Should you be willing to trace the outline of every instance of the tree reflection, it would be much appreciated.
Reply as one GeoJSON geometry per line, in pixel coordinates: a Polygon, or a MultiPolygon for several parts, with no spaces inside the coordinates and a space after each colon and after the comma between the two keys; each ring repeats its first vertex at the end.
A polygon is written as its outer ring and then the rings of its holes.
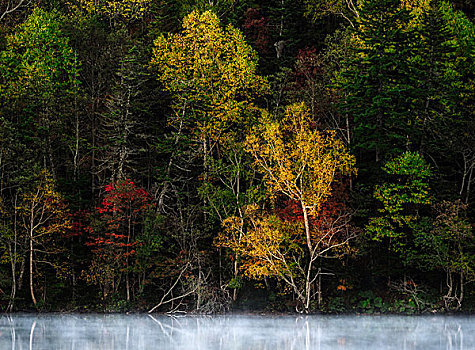
{"type": "Polygon", "coordinates": [[[255,350],[318,350],[331,349],[400,350],[429,349],[470,350],[475,342],[475,323],[471,317],[420,316],[416,317],[384,316],[294,316],[198,316],[176,317],[152,314],[142,315],[90,315],[0,315],[0,349],[27,350],[51,349],[58,350],[109,350],[122,349],[127,350],[156,349],[179,350],[187,349],[226,350],[250,349],[255,350]]]}

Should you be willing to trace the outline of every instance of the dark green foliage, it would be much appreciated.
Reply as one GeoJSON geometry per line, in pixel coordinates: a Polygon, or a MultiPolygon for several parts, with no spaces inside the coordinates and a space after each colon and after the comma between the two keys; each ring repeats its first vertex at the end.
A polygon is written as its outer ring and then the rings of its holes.
{"type": "Polygon", "coordinates": [[[343,97],[341,112],[353,116],[354,134],[353,148],[373,153],[373,159],[377,162],[405,150],[413,141],[420,127],[420,123],[412,112],[415,90],[411,83],[411,74],[410,59],[413,55],[413,43],[417,40],[414,31],[407,28],[411,17],[408,11],[400,7],[400,0],[368,0],[363,2],[360,12],[360,18],[353,32],[356,42],[352,44],[355,52],[346,62],[341,73],[340,81],[343,97]]]}

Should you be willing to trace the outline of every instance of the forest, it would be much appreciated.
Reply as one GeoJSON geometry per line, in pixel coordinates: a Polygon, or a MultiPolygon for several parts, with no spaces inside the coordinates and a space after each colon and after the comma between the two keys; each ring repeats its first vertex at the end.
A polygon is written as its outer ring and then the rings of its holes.
{"type": "Polygon", "coordinates": [[[472,312],[475,308],[475,239],[473,235],[475,195],[475,5],[469,0],[1,0],[0,5],[0,311],[155,312],[218,313],[236,311],[323,313],[377,313],[472,312]]]}

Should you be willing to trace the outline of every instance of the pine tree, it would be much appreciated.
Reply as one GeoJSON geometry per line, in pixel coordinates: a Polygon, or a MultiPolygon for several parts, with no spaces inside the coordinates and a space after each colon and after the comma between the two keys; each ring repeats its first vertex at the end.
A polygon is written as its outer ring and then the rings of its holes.
{"type": "Polygon", "coordinates": [[[405,149],[410,142],[416,121],[412,117],[412,105],[414,88],[411,83],[409,60],[413,53],[414,31],[405,28],[411,19],[409,12],[400,6],[400,0],[367,0],[363,2],[358,23],[353,32],[354,58],[346,60],[340,78],[340,86],[344,97],[341,107],[341,111],[350,115],[354,118],[354,146],[372,155],[376,162],[405,149]]]}
{"type": "Polygon", "coordinates": [[[458,81],[460,76],[456,66],[456,49],[450,32],[440,10],[440,2],[436,0],[430,3],[429,7],[421,16],[420,24],[417,29],[418,39],[415,44],[415,54],[411,61],[413,74],[412,74],[415,96],[413,107],[415,116],[421,124],[420,134],[416,144],[417,148],[421,151],[427,151],[439,152],[442,145],[431,144],[426,146],[426,139],[434,141],[434,134],[441,132],[440,125],[457,117],[460,113],[458,106],[458,92],[460,88],[458,81]]]}

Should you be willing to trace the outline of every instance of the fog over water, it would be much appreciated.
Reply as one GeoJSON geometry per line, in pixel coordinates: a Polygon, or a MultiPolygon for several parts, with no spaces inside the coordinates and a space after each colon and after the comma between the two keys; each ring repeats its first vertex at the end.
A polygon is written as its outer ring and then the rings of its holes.
{"type": "Polygon", "coordinates": [[[120,349],[133,350],[137,349],[184,350],[192,349],[227,350],[243,349],[262,350],[356,349],[373,350],[396,349],[400,350],[419,349],[453,349],[462,350],[475,349],[475,318],[456,316],[305,316],[199,316],[171,317],[163,315],[60,315],[30,315],[17,314],[0,316],[0,350],[44,350],[99,350],[120,349]]]}

